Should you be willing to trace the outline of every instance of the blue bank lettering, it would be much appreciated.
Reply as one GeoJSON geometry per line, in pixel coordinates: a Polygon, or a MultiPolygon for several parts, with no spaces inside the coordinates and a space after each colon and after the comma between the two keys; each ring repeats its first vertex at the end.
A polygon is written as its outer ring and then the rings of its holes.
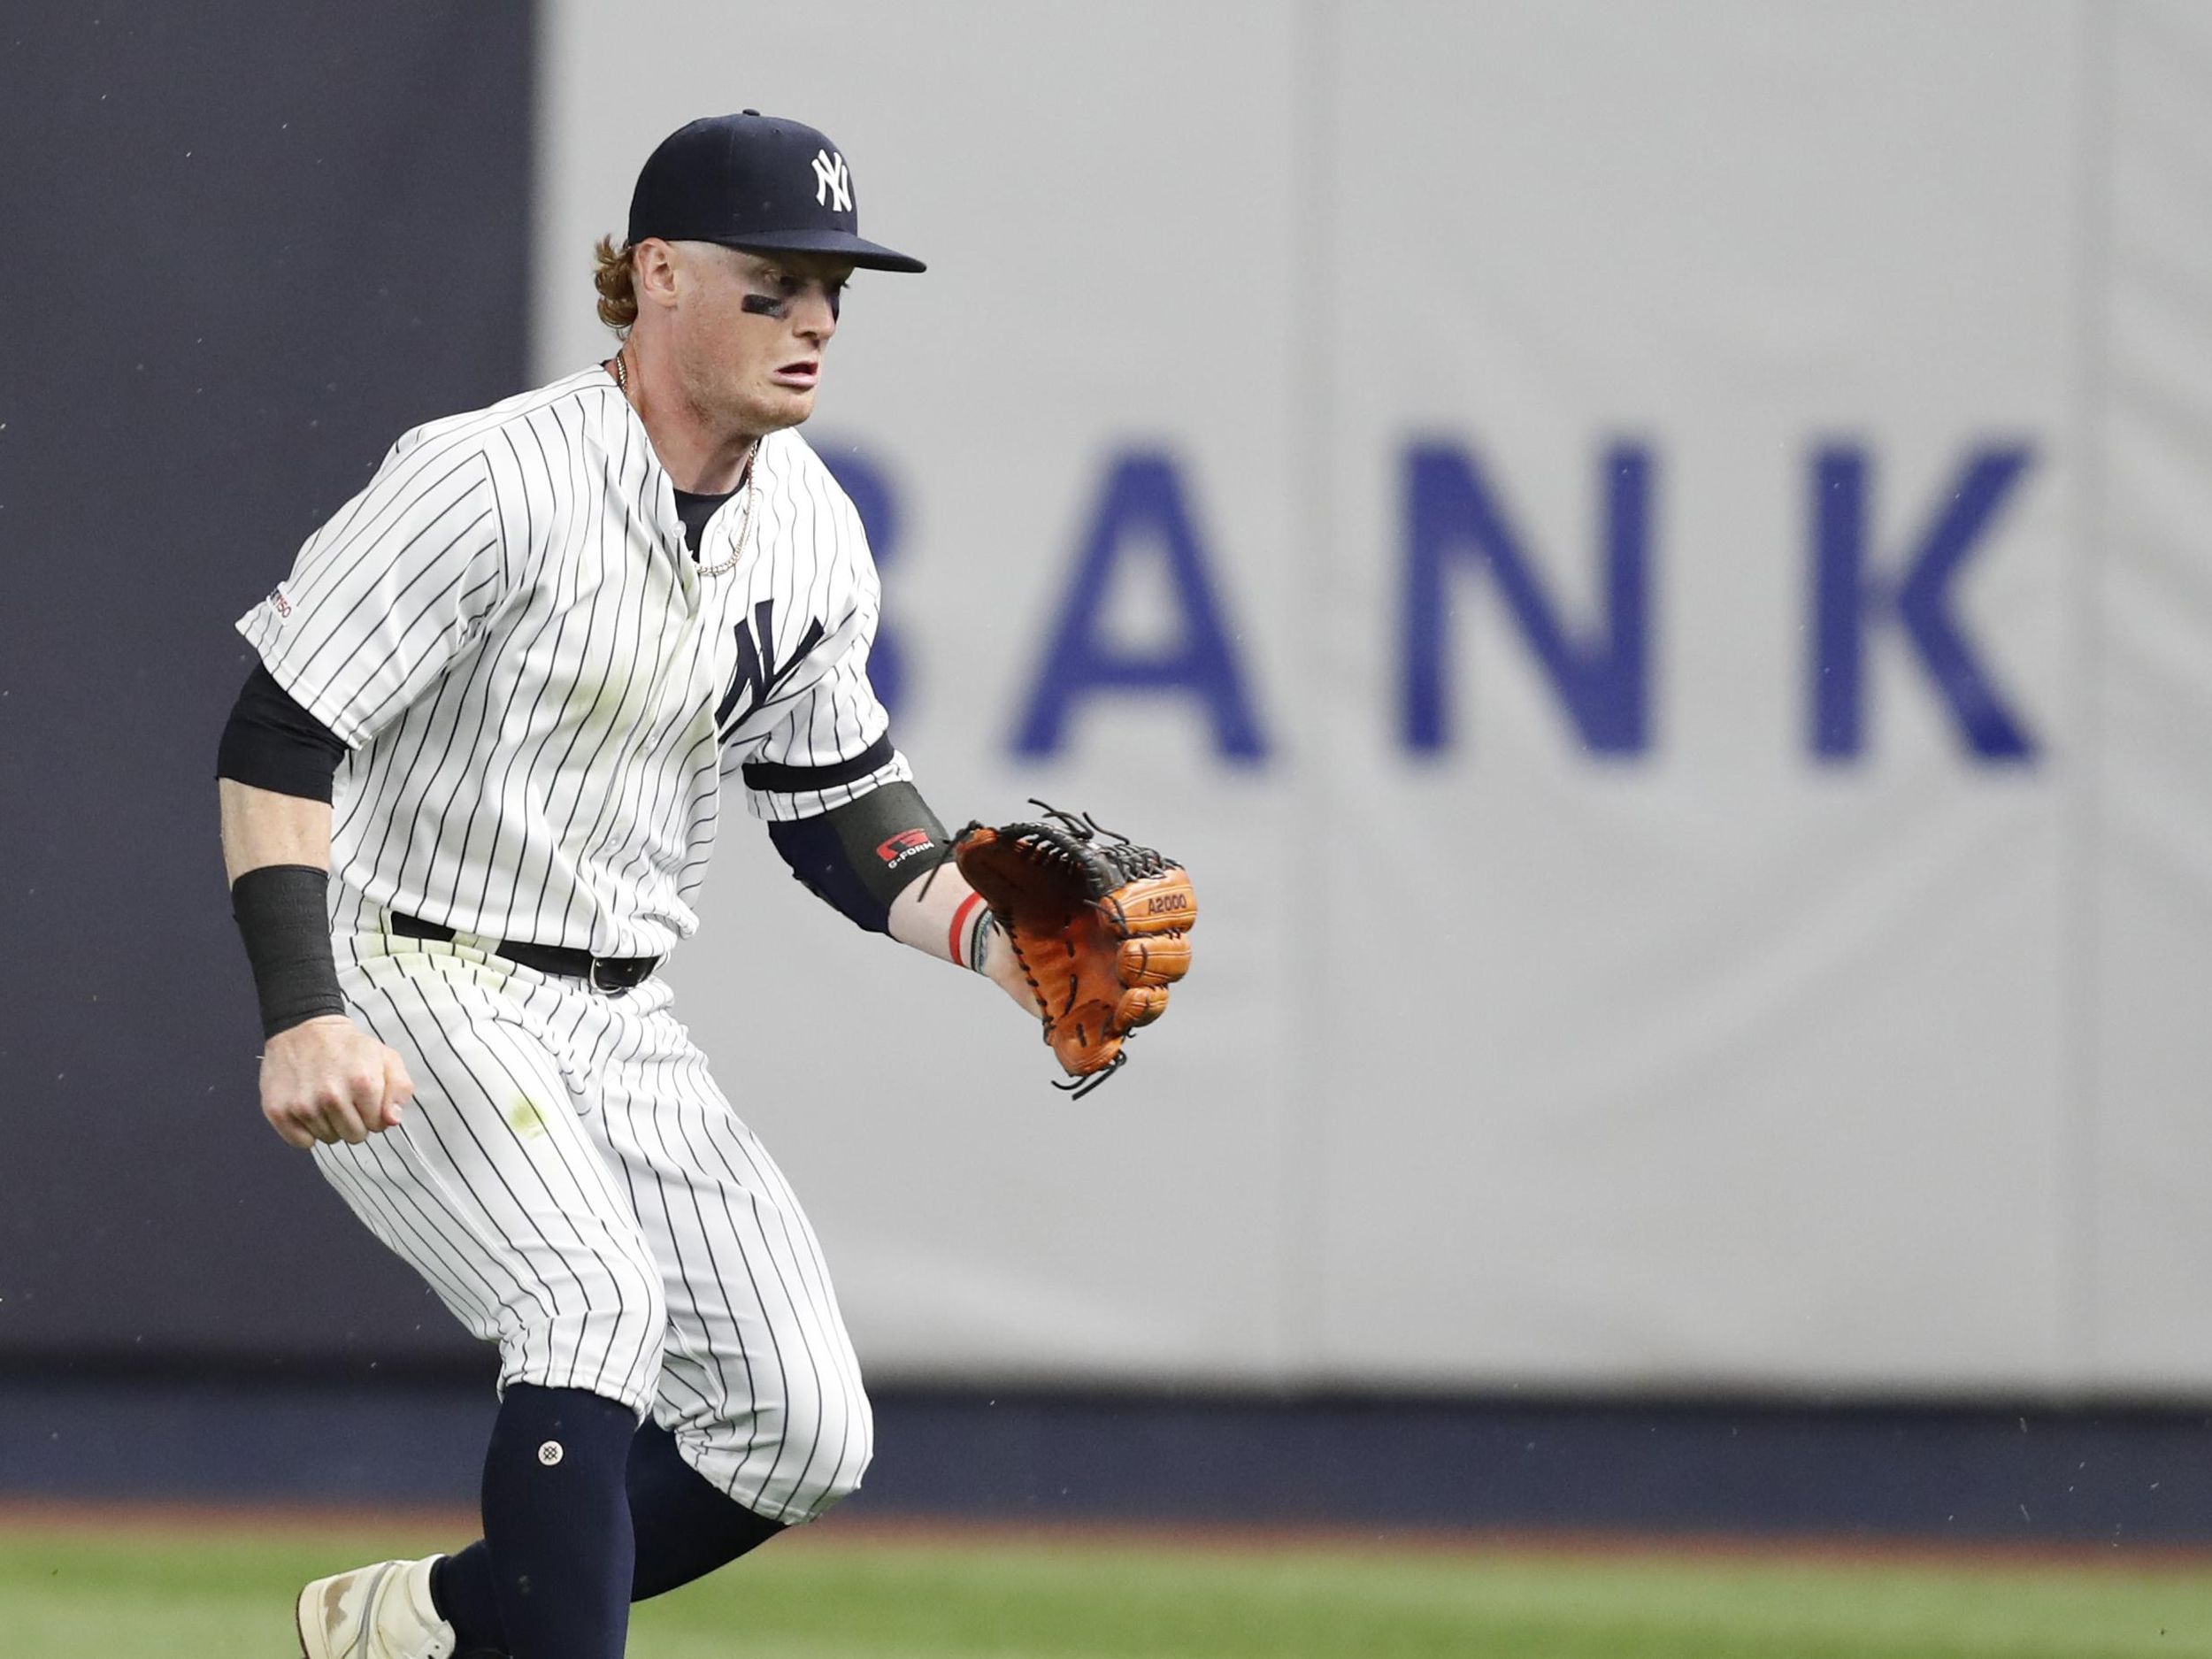
{"type": "Polygon", "coordinates": [[[1120,456],[1107,476],[1014,739],[1015,752],[1033,758],[1060,752],[1073,713],[1091,699],[1112,696],[1184,698],[1204,718],[1214,749],[1225,758],[1249,763],[1264,758],[1265,744],[1211,580],[1207,557],[1177,465],[1165,454],[1146,451],[1120,456]],[[1170,637],[1145,649],[1125,648],[1106,637],[1105,615],[1117,572],[1125,560],[1160,558],[1179,623],[1170,637]]]}
{"type": "Polygon", "coordinates": [[[1609,757],[1641,755],[1651,741],[1649,618],[1652,459],[1645,447],[1623,442],[1609,449],[1600,463],[1600,497],[1603,527],[1602,620],[1577,631],[1562,620],[1476,458],[1456,444],[1428,442],[1409,449],[1404,466],[1400,731],[1404,746],[1417,753],[1437,753],[1452,744],[1453,613],[1460,566],[1486,570],[1587,750],[1609,757]]]}
{"type": "Polygon", "coordinates": [[[1811,749],[1824,763],[1849,762],[1863,754],[1866,741],[1866,638],[1875,625],[1897,623],[1954,720],[1970,754],[1988,764],[2032,761],[2037,748],[2034,737],[2002,698],[1947,605],[1951,583],[1984,541],[2032,457],[2025,445],[1990,446],[1970,452],[1917,543],[1892,574],[1876,572],[1869,549],[1873,461],[1863,448],[1841,444],[1818,449],[1811,465],[1812,644],[1808,698],[1811,749]]]}

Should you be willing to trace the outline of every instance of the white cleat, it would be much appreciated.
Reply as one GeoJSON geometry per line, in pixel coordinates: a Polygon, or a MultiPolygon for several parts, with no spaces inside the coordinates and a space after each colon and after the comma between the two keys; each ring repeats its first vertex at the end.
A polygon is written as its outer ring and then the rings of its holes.
{"type": "Polygon", "coordinates": [[[296,1604],[296,1623],[304,1659],[452,1659],[457,1643],[454,1628],[437,1615],[429,1591],[431,1571],[439,1555],[415,1561],[388,1561],[311,1582],[301,1593],[296,1604]]]}

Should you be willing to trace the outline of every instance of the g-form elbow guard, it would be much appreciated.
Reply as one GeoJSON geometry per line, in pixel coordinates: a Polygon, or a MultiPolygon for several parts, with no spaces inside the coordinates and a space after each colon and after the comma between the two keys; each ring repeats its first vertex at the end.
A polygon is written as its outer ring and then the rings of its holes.
{"type": "Polygon", "coordinates": [[[895,781],[880,786],[862,797],[810,818],[769,823],[771,841],[801,881],[864,930],[887,933],[891,903],[913,879],[933,866],[943,854],[949,839],[942,825],[910,782],[895,781]]]}

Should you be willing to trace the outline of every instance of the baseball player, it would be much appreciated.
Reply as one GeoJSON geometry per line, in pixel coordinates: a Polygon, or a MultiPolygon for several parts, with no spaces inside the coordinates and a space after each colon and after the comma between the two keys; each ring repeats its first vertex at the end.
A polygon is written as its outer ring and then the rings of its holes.
{"type": "MultiPolygon", "coordinates": [[[[917,792],[865,673],[879,588],[856,512],[803,438],[850,271],[921,272],[922,263],[859,236],[851,170],[821,132],[751,111],[688,124],[657,148],[638,176],[624,243],[599,247],[599,310],[619,340],[610,360],[537,390],[405,434],[368,486],[307,541],[288,577],[238,625],[260,656],[223,735],[219,764],[223,848],[267,1036],[260,1083],[264,1115],[477,1336],[499,1344],[501,1402],[482,1472],[483,1539],[449,1555],[368,1566],[308,1585],[296,1609],[306,1659],[445,1659],[455,1653],[606,1659],[623,1652],[629,1602],[696,1578],[850,1494],[871,1458],[871,1414],[820,1248],[786,1179],[711,1079],[656,969],[686,935],[728,786],[737,787],[801,880],[858,925],[992,979],[1033,1018],[1041,998],[1001,916],[946,859],[947,832],[917,792]]],[[[1171,941],[1154,941],[1147,986],[1180,975],[1171,941]]]]}

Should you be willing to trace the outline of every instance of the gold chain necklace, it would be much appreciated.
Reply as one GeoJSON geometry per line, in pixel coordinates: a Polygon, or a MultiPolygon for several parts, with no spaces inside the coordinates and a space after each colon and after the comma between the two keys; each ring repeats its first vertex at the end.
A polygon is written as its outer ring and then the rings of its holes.
{"type": "Polygon", "coordinates": [[[741,518],[734,537],[731,553],[724,559],[712,565],[701,565],[699,573],[703,576],[720,575],[733,569],[741,558],[753,518],[760,451],[760,440],[756,439],[753,451],[747,462],[741,518]]]}
{"type": "MultiPolygon", "coordinates": [[[[741,519],[730,556],[712,565],[698,565],[698,573],[703,577],[724,574],[733,569],[742,556],[753,518],[761,440],[757,438],[752,453],[748,458],[743,483],[744,494],[741,519]]],[[[613,362],[612,374],[618,390],[628,402],[626,346],[618,349],[613,362]]]]}

